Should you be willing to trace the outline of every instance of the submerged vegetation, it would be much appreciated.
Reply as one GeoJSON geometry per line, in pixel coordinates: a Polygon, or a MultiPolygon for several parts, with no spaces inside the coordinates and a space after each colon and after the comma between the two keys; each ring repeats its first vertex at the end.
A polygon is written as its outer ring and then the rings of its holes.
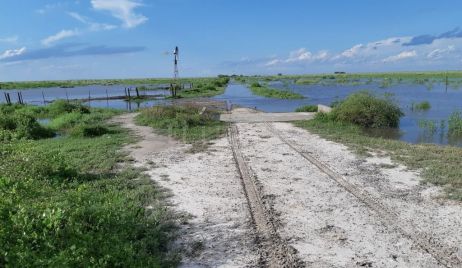
{"type": "Polygon", "coordinates": [[[427,101],[422,101],[424,102],[416,103],[412,103],[411,108],[412,111],[427,111],[431,109],[431,104],[427,101]]]}
{"type": "Polygon", "coordinates": [[[303,99],[304,97],[303,95],[286,90],[281,90],[267,87],[257,82],[255,82],[250,85],[250,90],[251,90],[253,94],[260,96],[269,98],[288,99],[303,99]]]}
{"type": "Polygon", "coordinates": [[[218,121],[219,113],[208,109],[202,112],[201,107],[195,106],[157,106],[142,110],[140,114],[136,119],[139,124],[152,127],[163,134],[175,137],[189,143],[205,141],[216,138],[224,134],[226,127],[225,123],[218,121]]]}
{"type": "Polygon", "coordinates": [[[49,107],[15,106],[0,105],[1,117],[1,133],[7,131],[12,138],[4,139],[0,144],[0,248],[0,267],[146,267],[175,266],[178,256],[169,254],[169,246],[174,234],[173,216],[164,203],[165,194],[138,170],[120,165],[127,158],[118,150],[131,139],[125,131],[106,123],[106,119],[117,113],[111,110],[91,109],[75,103],[56,102],[49,107]],[[51,118],[50,126],[42,126],[36,122],[38,118],[51,118]],[[50,139],[48,134],[43,133],[62,133],[59,138],[50,139]]]}

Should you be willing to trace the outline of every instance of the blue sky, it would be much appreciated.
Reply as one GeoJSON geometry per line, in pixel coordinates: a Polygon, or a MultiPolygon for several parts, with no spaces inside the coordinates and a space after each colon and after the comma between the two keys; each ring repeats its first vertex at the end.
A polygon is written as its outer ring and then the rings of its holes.
{"type": "Polygon", "coordinates": [[[433,1],[419,0],[322,0],[314,1],[300,0],[60,0],[1,0],[0,5],[0,81],[31,80],[104,78],[170,77],[173,69],[171,52],[177,44],[180,48],[180,76],[207,76],[221,74],[272,74],[279,73],[292,74],[319,73],[339,71],[356,72],[436,70],[462,69],[462,23],[460,15],[462,1],[450,0],[433,1]]]}

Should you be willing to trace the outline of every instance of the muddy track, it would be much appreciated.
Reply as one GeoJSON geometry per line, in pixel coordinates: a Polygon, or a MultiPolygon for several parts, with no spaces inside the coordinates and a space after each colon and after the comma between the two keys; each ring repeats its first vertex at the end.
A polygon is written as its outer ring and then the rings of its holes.
{"type": "Polygon", "coordinates": [[[285,139],[281,132],[275,129],[271,123],[266,123],[267,129],[311,164],[315,166],[333,180],[341,187],[351,194],[377,214],[382,223],[395,232],[397,232],[411,240],[417,246],[434,257],[439,263],[447,267],[462,267],[462,260],[456,254],[458,250],[445,245],[430,235],[419,230],[412,222],[401,220],[398,213],[385,205],[379,200],[366,191],[357,187],[348,181],[341,175],[332,170],[330,167],[307,153],[297,145],[285,139]]]}
{"type": "Polygon", "coordinates": [[[238,138],[238,128],[233,123],[228,130],[228,134],[234,157],[241,179],[248,205],[257,234],[257,241],[260,251],[260,266],[265,267],[304,267],[303,262],[297,258],[295,249],[291,247],[278,235],[274,221],[276,217],[271,209],[266,207],[262,195],[258,180],[253,172],[246,162],[241,151],[241,147],[238,138]]]}

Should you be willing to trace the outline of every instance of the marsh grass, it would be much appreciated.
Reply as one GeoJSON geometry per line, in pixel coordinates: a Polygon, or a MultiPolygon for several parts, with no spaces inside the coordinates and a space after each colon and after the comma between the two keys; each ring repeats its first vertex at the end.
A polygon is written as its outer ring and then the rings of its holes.
{"type": "Polygon", "coordinates": [[[448,134],[451,136],[462,136],[462,113],[459,111],[454,111],[450,116],[448,120],[448,134]]]}
{"type": "Polygon", "coordinates": [[[267,87],[257,82],[255,82],[251,84],[250,89],[253,94],[264,97],[268,98],[287,99],[301,99],[306,98],[302,95],[291,91],[285,90],[281,90],[267,87]]]}

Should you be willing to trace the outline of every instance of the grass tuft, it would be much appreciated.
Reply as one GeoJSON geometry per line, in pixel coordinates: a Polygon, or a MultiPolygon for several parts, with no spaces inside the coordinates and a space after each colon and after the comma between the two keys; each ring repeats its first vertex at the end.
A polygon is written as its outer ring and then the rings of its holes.
{"type": "Polygon", "coordinates": [[[316,105],[306,105],[304,106],[303,106],[296,108],[295,112],[318,112],[318,106],[316,105]]]}
{"type": "Polygon", "coordinates": [[[184,142],[191,143],[218,138],[225,133],[226,125],[222,122],[218,121],[219,113],[211,110],[207,110],[201,114],[201,107],[193,106],[158,106],[142,110],[136,119],[137,123],[141,125],[150,126],[166,135],[172,136],[178,139],[182,139],[184,142]]]}

